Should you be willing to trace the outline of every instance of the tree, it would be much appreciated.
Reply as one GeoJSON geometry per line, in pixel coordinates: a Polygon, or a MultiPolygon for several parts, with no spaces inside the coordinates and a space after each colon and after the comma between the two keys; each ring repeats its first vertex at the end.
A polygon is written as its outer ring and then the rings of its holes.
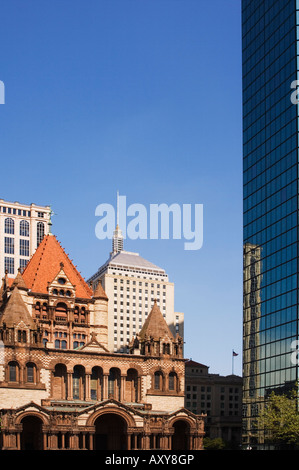
{"type": "Polygon", "coordinates": [[[298,400],[298,388],[297,386],[287,394],[275,394],[273,391],[266,400],[265,406],[259,415],[258,424],[259,429],[265,429],[265,436],[271,441],[281,445],[298,446],[299,444],[299,423],[298,400]]]}
{"type": "Polygon", "coordinates": [[[212,439],[208,437],[205,437],[204,440],[204,449],[207,450],[222,450],[225,448],[225,444],[223,440],[220,438],[216,438],[212,439]]]}

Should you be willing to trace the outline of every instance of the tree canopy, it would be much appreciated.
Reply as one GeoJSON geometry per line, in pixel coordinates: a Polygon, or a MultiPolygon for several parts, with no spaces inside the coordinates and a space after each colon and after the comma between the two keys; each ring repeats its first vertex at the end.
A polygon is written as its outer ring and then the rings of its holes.
{"type": "Polygon", "coordinates": [[[265,430],[265,436],[270,440],[279,444],[282,444],[299,446],[299,423],[298,400],[298,385],[294,389],[287,394],[276,394],[273,392],[267,397],[264,409],[260,413],[258,421],[258,427],[265,430]]]}

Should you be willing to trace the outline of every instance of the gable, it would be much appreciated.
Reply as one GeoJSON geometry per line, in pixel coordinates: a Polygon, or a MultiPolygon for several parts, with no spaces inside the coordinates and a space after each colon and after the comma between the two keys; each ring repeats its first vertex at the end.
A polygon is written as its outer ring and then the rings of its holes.
{"type": "Polygon", "coordinates": [[[48,294],[48,284],[54,280],[61,269],[61,262],[63,265],[63,270],[69,281],[76,288],[76,297],[87,299],[91,299],[93,292],[87,284],[54,235],[50,234],[45,236],[23,272],[23,278],[26,285],[32,292],[37,293],[48,294]]]}

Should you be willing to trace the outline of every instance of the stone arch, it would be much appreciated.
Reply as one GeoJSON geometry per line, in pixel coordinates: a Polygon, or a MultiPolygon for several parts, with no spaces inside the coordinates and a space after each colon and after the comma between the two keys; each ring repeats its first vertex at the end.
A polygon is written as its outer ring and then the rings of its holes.
{"type": "Polygon", "coordinates": [[[94,450],[108,450],[119,451],[128,449],[128,428],[127,421],[120,414],[116,413],[104,413],[97,417],[94,423],[95,428],[94,441],[94,450]]]}
{"type": "Polygon", "coordinates": [[[46,426],[50,424],[47,416],[39,410],[34,410],[30,409],[30,410],[23,411],[16,417],[15,421],[15,425],[21,424],[22,420],[27,417],[30,416],[32,416],[38,418],[42,421],[42,425],[46,426]]]}
{"type": "Polygon", "coordinates": [[[138,371],[135,367],[130,367],[127,371],[125,382],[124,400],[127,402],[138,402],[139,396],[139,376],[140,378],[138,371]]]}
{"type": "Polygon", "coordinates": [[[57,362],[54,367],[52,373],[52,397],[58,399],[66,399],[67,397],[67,368],[66,364],[59,362],[57,362]]]}
{"type": "Polygon", "coordinates": [[[88,420],[87,418],[86,426],[94,426],[97,419],[99,417],[105,414],[113,414],[117,415],[125,420],[128,427],[128,428],[135,427],[136,425],[134,418],[125,410],[121,408],[114,406],[107,406],[97,410],[89,416],[88,420]]]}
{"type": "Polygon", "coordinates": [[[43,444],[42,427],[43,423],[42,418],[33,414],[29,414],[23,417],[20,424],[22,425],[22,430],[20,434],[20,444],[21,450],[43,450],[43,444]]]}
{"type": "Polygon", "coordinates": [[[171,450],[190,450],[190,437],[192,430],[193,424],[191,420],[186,417],[178,416],[173,419],[169,424],[169,427],[173,429],[172,436],[172,441],[171,450]]]}

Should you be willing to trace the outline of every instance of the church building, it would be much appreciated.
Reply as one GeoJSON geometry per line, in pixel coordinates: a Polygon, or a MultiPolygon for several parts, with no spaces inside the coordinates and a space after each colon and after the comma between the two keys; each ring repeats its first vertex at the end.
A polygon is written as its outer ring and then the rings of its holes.
{"type": "Polygon", "coordinates": [[[127,354],[111,352],[108,347],[108,306],[109,300],[100,282],[92,286],[87,284],[55,236],[50,233],[44,237],[23,272],[19,271],[14,280],[4,276],[0,292],[0,450],[25,450],[72,449],[81,450],[135,450],[140,449],[189,450],[199,450],[203,449],[204,415],[197,415],[184,408],[185,370],[185,360],[183,356],[183,340],[178,334],[174,335],[167,324],[156,301],[151,305],[151,310],[138,334],[131,338],[127,354]]]}

